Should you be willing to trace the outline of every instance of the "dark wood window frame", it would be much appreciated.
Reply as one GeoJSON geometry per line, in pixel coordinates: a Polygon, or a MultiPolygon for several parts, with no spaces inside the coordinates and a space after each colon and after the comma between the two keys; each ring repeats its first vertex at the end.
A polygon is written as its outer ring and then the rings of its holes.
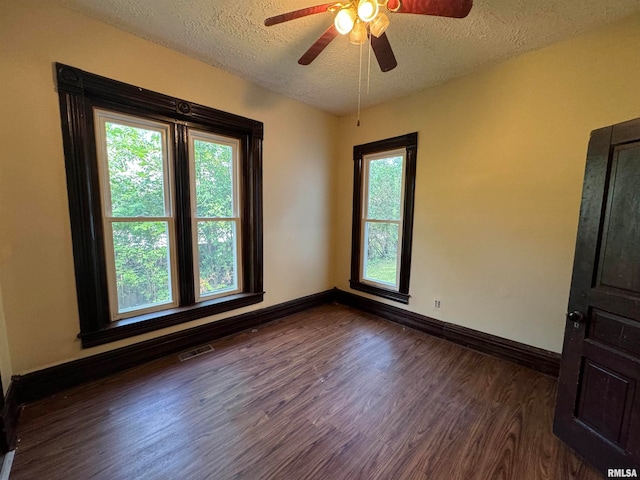
{"type": "Polygon", "coordinates": [[[406,304],[410,301],[409,288],[413,223],[417,148],[417,132],[366,144],[355,146],[353,151],[354,165],[354,174],[352,232],[351,274],[350,287],[354,289],[406,304]],[[406,149],[405,163],[404,200],[400,263],[399,286],[397,290],[384,288],[360,281],[360,277],[362,257],[362,238],[361,219],[363,208],[363,156],[398,149],[406,149]]]}
{"type": "Polygon", "coordinates": [[[80,326],[79,336],[83,347],[90,347],[254,304],[263,301],[262,186],[262,154],[263,126],[261,122],[221,111],[92,74],[73,67],[56,63],[57,85],[59,96],[67,181],[80,326]],[[106,271],[93,111],[95,107],[168,123],[172,130],[171,148],[175,174],[177,249],[180,303],[178,307],[111,322],[106,271]],[[242,292],[196,303],[192,270],[193,258],[190,216],[190,191],[188,166],[187,133],[190,127],[240,139],[242,177],[240,181],[242,243],[242,292]]]}

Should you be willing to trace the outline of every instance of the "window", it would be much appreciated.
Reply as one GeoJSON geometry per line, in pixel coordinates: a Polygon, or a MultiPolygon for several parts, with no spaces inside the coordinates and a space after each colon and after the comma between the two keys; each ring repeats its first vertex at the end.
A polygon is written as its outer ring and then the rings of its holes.
{"type": "Polygon", "coordinates": [[[405,303],[409,301],[409,286],[417,146],[417,132],[402,136],[354,147],[354,189],[352,239],[351,288],[405,303]]]}
{"type": "Polygon", "coordinates": [[[168,147],[169,125],[101,110],[95,110],[96,140],[102,207],[102,216],[111,319],[115,320],[178,306],[175,257],[175,217],[173,210],[172,178],[168,147]]]}
{"type": "Polygon", "coordinates": [[[238,256],[240,249],[241,232],[238,191],[239,168],[238,163],[239,143],[236,139],[220,137],[202,132],[190,132],[190,154],[191,190],[193,194],[192,214],[194,263],[196,300],[201,300],[237,292],[241,283],[241,271],[239,267],[241,260],[238,256]]]}
{"type": "Polygon", "coordinates": [[[57,63],[58,80],[80,321],[80,336],[84,347],[92,346],[256,303],[262,301],[262,236],[261,169],[262,123],[131,86],[57,63]]]}

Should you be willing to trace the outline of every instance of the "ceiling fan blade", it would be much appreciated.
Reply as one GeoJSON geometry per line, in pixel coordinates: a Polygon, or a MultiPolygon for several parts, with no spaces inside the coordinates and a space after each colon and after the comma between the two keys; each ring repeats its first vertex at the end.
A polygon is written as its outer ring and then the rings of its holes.
{"type": "MultiPolygon", "coordinates": [[[[410,13],[414,14],[438,16],[457,18],[463,18],[467,16],[472,8],[473,0],[402,0],[399,13],[410,13]]],[[[388,4],[389,8],[394,8],[397,4],[398,0],[390,0],[388,4]]]]}
{"type": "Polygon", "coordinates": [[[326,47],[338,34],[338,32],[333,23],[318,39],[302,56],[298,61],[299,64],[304,65],[309,65],[326,47]]]}
{"type": "Polygon", "coordinates": [[[377,59],[382,72],[387,72],[393,69],[397,66],[397,61],[393,52],[386,33],[383,33],[379,38],[371,34],[371,46],[377,59]]]}
{"type": "Polygon", "coordinates": [[[329,7],[336,3],[327,3],[289,12],[279,15],[268,18],[264,21],[265,26],[271,26],[277,24],[282,23],[299,18],[315,14],[322,13],[326,12],[329,7]]]}

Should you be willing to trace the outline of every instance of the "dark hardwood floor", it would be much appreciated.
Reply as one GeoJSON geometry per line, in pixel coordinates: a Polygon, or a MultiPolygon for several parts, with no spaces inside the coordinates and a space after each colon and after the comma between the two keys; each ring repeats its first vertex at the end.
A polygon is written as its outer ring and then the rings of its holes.
{"type": "Polygon", "coordinates": [[[19,442],[10,479],[286,479],[433,479],[573,479],[586,480],[603,478],[550,433],[556,380],[523,367],[490,357],[340,305],[325,305],[213,343],[214,351],[181,363],[173,355],[25,406],[18,426],[19,442]]]}

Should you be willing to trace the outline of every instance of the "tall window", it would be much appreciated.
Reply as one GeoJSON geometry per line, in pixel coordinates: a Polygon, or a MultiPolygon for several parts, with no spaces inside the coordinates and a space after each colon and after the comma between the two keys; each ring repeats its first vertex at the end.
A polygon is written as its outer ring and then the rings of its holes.
{"type": "Polygon", "coordinates": [[[238,167],[239,143],[237,139],[228,138],[202,132],[190,132],[190,159],[191,169],[192,211],[194,266],[196,283],[195,288],[197,300],[221,296],[239,291],[241,283],[241,259],[237,256],[241,248],[241,233],[239,200],[238,167]]]}
{"type": "Polygon", "coordinates": [[[350,283],[352,288],[408,304],[410,270],[417,140],[417,133],[402,136],[354,147],[354,188],[351,279],[350,283]]]}
{"type": "Polygon", "coordinates": [[[92,346],[263,301],[262,260],[261,153],[262,126],[259,122],[169,97],[84,72],[58,63],[58,77],[80,320],[80,336],[84,346],[92,346]]]}
{"type": "Polygon", "coordinates": [[[175,257],[175,227],[173,203],[172,173],[168,147],[169,125],[148,120],[101,110],[95,110],[95,119],[104,237],[111,318],[115,320],[178,305],[176,262],[175,257]]]}

